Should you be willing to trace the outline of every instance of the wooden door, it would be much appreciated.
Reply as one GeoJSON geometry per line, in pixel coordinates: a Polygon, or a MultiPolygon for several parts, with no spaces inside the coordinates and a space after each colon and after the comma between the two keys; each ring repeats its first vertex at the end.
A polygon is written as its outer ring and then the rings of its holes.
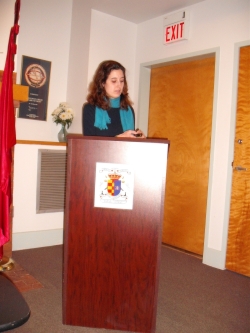
{"type": "Polygon", "coordinates": [[[240,48],[240,60],[239,65],[238,88],[237,113],[234,154],[232,192],[231,197],[230,217],[227,249],[226,268],[244,275],[250,276],[250,46],[240,48]]]}
{"type": "Polygon", "coordinates": [[[151,69],[150,103],[148,131],[149,137],[166,138],[170,139],[170,147],[168,159],[168,165],[164,214],[163,235],[163,242],[172,246],[188,251],[202,255],[203,251],[207,198],[209,166],[211,133],[213,101],[214,79],[215,57],[192,61],[151,69]]]}

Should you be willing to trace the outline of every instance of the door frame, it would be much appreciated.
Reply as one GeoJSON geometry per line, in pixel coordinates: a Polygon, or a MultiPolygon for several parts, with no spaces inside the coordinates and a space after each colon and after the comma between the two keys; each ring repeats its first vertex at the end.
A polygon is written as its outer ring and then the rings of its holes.
{"type": "MultiPolygon", "coordinates": [[[[219,70],[220,52],[220,47],[204,50],[199,52],[189,53],[177,56],[140,64],[139,88],[138,103],[138,126],[147,136],[149,106],[150,84],[150,80],[151,68],[159,67],[172,64],[200,59],[211,56],[215,56],[215,71],[214,94],[212,120],[211,139],[210,162],[209,170],[207,203],[204,240],[203,259],[203,263],[219,269],[225,269],[229,219],[232,182],[232,168],[231,164],[233,160],[234,144],[234,140],[236,120],[237,91],[238,79],[239,49],[243,46],[249,45],[250,41],[243,42],[234,44],[234,51],[232,93],[231,114],[229,111],[230,123],[230,133],[228,169],[225,170],[227,177],[226,185],[227,183],[225,202],[225,212],[224,210],[221,238],[221,248],[216,250],[213,246],[213,238],[217,233],[216,225],[212,215],[212,204],[216,193],[213,192],[214,171],[215,145],[216,118],[217,113],[218,99],[219,70]]],[[[171,139],[170,146],[171,148],[171,139]]]]}

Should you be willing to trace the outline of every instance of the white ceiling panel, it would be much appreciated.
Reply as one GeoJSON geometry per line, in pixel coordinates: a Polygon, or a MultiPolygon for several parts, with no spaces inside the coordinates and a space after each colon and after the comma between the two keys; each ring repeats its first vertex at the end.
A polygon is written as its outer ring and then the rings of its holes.
{"type": "Polygon", "coordinates": [[[200,2],[204,1],[206,0],[91,0],[91,8],[122,19],[138,24],[140,23],[176,10],[181,9],[200,2]]]}

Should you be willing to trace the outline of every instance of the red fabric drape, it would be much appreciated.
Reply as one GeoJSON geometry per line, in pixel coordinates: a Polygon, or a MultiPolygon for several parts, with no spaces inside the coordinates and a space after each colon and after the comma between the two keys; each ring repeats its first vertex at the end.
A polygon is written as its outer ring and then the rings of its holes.
{"type": "Polygon", "coordinates": [[[12,201],[11,192],[11,175],[12,153],[12,148],[16,142],[15,119],[13,97],[13,89],[12,76],[14,68],[14,57],[16,53],[16,37],[19,31],[18,20],[19,20],[20,0],[16,0],[15,7],[15,12],[14,25],[11,29],[10,34],[7,55],[2,81],[2,87],[0,93],[0,260],[3,255],[3,245],[10,240],[10,229],[9,222],[10,218],[9,214],[10,206],[12,201]]]}

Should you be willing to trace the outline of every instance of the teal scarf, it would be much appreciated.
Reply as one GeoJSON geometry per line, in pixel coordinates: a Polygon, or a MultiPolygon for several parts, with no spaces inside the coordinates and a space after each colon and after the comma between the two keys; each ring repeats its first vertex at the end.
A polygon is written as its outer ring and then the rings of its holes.
{"type": "MultiPolygon", "coordinates": [[[[111,123],[111,120],[106,110],[104,110],[96,106],[95,111],[95,121],[94,126],[100,129],[101,130],[108,129],[107,125],[111,123]]],[[[133,113],[130,107],[129,106],[127,110],[122,109],[118,110],[120,111],[120,117],[122,125],[123,131],[132,130],[134,129],[134,120],[133,113]]],[[[110,106],[113,108],[119,108],[120,106],[120,97],[114,99],[110,99],[110,106]]]]}

